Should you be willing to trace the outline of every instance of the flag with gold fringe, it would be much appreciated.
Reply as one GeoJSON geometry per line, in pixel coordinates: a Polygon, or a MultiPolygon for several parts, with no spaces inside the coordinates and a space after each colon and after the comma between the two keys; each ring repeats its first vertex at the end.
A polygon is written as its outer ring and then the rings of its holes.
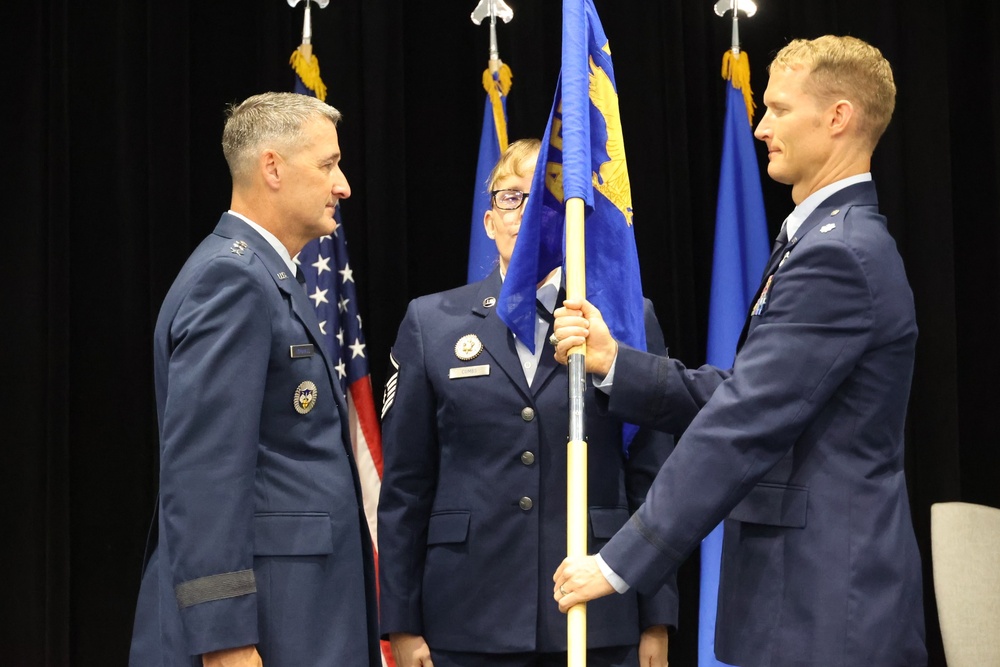
{"type": "Polygon", "coordinates": [[[491,206],[488,179],[493,167],[508,144],[506,109],[506,99],[511,87],[512,75],[510,68],[498,59],[491,59],[490,66],[483,73],[482,82],[486,92],[485,106],[477,164],[470,237],[467,281],[471,283],[485,278],[497,264],[498,254],[495,242],[486,235],[484,224],[484,215],[491,206]]]}
{"type": "Polygon", "coordinates": [[[644,307],[638,259],[633,228],[633,211],[615,78],[609,45],[592,0],[565,0],[564,5],[562,69],[554,103],[542,141],[541,149],[516,244],[497,305],[499,316],[530,349],[534,347],[535,287],[551,270],[564,263],[565,200],[571,198],[582,198],[586,204],[586,297],[600,309],[615,338],[633,347],[645,350],[644,307]]]}
{"type": "MultiPolygon", "coordinates": [[[[348,403],[348,418],[351,441],[362,489],[364,510],[371,536],[376,569],[378,565],[377,538],[377,505],[382,479],[382,451],[380,427],[375,407],[354,276],[348,257],[346,234],[338,207],[334,216],[337,224],[333,234],[310,241],[294,259],[305,278],[308,295],[314,304],[324,342],[336,363],[335,370],[348,403]]],[[[295,92],[314,96],[325,102],[327,91],[320,76],[318,60],[306,43],[293,53],[290,62],[295,73],[295,92]]],[[[388,641],[381,643],[382,664],[387,667],[395,667],[388,641]]]]}
{"type": "MultiPolygon", "coordinates": [[[[753,104],[748,58],[745,52],[729,49],[723,57],[722,75],[726,82],[726,106],[716,219],[708,329],[707,360],[710,365],[727,369],[732,367],[739,337],[769,255],[768,233],[757,158],[752,135],[753,104]]],[[[715,658],[714,645],[723,532],[720,524],[702,541],[699,624],[699,667],[725,667],[715,658]]]]}
{"type": "Polygon", "coordinates": [[[322,101],[326,101],[327,89],[321,78],[318,58],[312,53],[311,44],[301,44],[292,54],[290,58],[290,64],[296,75],[294,90],[296,93],[314,96],[322,101]]]}

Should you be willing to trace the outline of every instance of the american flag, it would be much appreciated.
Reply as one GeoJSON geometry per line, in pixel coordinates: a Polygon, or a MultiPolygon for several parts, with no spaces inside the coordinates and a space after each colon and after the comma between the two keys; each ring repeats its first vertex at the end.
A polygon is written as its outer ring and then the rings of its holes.
{"type": "MultiPolygon", "coordinates": [[[[371,536],[377,581],[378,564],[377,537],[377,507],[383,470],[380,424],[375,410],[366,347],[358,305],[356,285],[348,257],[346,236],[338,207],[335,213],[336,226],[333,233],[308,243],[294,259],[305,279],[309,296],[315,306],[324,344],[336,362],[335,371],[347,398],[349,426],[352,448],[359,474],[365,514],[371,536]]],[[[292,53],[290,63],[294,72],[294,92],[313,96],[325,102],[327,89],[320,76],[319,63],[311,48],[310,2],[307,0],[302,45],[292,53]]],[[[389,642],[381,641],[382,667],[395,667],[389,642]]]]}
{"type": "MultiPolygon", "coordinates": [[[[331,352],[342,390],[347,396],[349,425],[352,446],[362,486],[364,509],[372,539],[376,570],[378,566],[376,513],[382,475],[382,452],[380,428],[374,403],[365,342],[358,306],[356,285],[348,257],[345,233],[338,208],[335,218],[337,225],[332,235],[324,236],[307,244],[295,259],[305,279],[308,294],[315,307],[326,349],[331,352]]],[[[382,642],[383,664],[391,666],[392,662],[387,642],[382,642]]]]}
{"type": "Polygon", "coordinates": [[[377,542],[376,509],[382,474],[381,434],[374,403],[361,317],[358,309],[356,285],[348,257],[345,231],[341,223],[339,209],[335,217],[337,226],[332,235],[324,236],[306,245],[296,259],[305,278],[309,297],[314,305],[324,341],[335,362],[335,371],[348,400],[350,433],[363,490],[365,511],[373,541],[377,542]]]}

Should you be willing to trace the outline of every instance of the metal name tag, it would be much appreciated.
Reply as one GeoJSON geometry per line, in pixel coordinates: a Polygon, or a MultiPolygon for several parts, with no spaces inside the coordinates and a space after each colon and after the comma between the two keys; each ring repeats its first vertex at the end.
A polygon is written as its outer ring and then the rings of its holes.
{"type": "Polygon", "coordinates": [[[482,365],[463,367],[457,367],[449,369],[449,379],[457,379],[480,376],[485,376],[490,375],[490,367],[487,363],[486,365],[482,365]]]}
{"type": "Polygon", "coordinates": [[[314,345],[311,344],[290,345],[290,354],[291,358],[305,358],[314,356],[314,345]]]}

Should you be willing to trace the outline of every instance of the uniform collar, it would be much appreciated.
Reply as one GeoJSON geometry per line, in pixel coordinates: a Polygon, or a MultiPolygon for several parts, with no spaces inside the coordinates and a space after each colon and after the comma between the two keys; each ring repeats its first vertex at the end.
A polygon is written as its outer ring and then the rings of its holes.
{"type": "Polygon", "coordinates": [[[286,247],[270,232],[247,217],[230,209],[229,214],[240,219],[260,234],[274,249],[289,268],[294,276],[297,272],[296,265],[292,259],[286,247]]]}
{"type": "Polygon", "coordinates": [[[809,196],[798,205],[786,219],[785,226],[788,240],[794,238],[799,228],[818,207],[822,203],[835,193],[852,185],[873,180],[870,172],[860,174],[842,179],[823,187],[809,196]]]}

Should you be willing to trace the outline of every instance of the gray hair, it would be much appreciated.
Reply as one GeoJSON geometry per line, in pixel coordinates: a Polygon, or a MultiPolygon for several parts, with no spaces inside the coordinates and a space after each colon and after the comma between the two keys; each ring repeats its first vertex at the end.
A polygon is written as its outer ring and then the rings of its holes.
{"type": "Polygon", "coordinates": [[[253,96],[240,103],[229,106],[222,139],[222,147],[234,184],[246,182],[261,151],[268,147],[291,152],[301,148],[303,139],[301,128],[308,121],[320,118],[327,118],[336,125],[342,116],[338,110],[312,96],[282,92],[269,92],[253,96]]]}

